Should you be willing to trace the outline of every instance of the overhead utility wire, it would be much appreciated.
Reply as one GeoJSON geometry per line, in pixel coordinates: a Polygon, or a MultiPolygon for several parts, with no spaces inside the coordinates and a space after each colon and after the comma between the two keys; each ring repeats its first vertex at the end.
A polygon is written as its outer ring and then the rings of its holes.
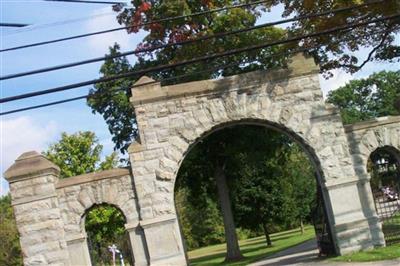
{"type": "Polygon", "coordinates": [[[89,85],[97,84],[102,82],[106,82],[128,77],[147,74],[145,73],[168,69],[213,59],[221,57],[228,56],[244,52],[255,50],[302,40],[302,39],[316,37],[344,30],[384,21],[399,18],[400,14],[397,14],[388,16],[363,22],[348,24],[344,26],[336,27],[326,30],[301,36],[297,36],[283,40],[276,41],[271,43],[256,45],[230,50],[220,53],[208,55],[179,62],[145,69],[116,75],[67,85],[39,91],[2,98],[0,98],[0,103],[8,102],[27,98],[58,92],[72,89],[89,85]]]}
{"type": "MultiPolygon", "coordinates": [[[[162,79],[163,80],[157,81],[149,81],[144,83],[133,85],[129,88],[136,88],[158,83],[161,83],[174,80],[178,80],[183,78],[201,74],[208,73],[233,67],[240,65],[240,62],[232,62],[234,63],[221,65],[213,68],[180,75],[162,79]]],[[[89,98],[93,95],[90,94],[80,96],[66,99],[62,100],[45,103],[43,104],[30,106],[22,108],[14,109],[9,111],[1,112],[0,116],[26,111],[47,107],[65,103],[76,101],[89,98]]],[[[308,52],[309,50],[321,47],[321,45],[316,45],[305,48],[301,48],[283,52],[275,53],[267,57],[271,58],[297,53],[304,52],[308,52]]],[[[112,91],[115,92],[124,91],[126,88],[119,88],[112,91]]],[[[336,40],[334,43],[340,43],[341,41],[336,40]]],[[[378,33],[383,33],[382,31],[378,33]]]]}
{"type": "Polygon", "coordinates": [[[242,29],[219,33],[174,43],[170,43],[137,50],[130,51],[111,56],[109,55],[101,57],[66,64],[50,67],[35,70],[24,72],[0,76],[0,80],[4,80],[47,72],[68,68],[101,61],[122,57],[130,55],[143,53],[155,51],[155,50],[183,45],[186,45],[198,42],[216,38],[221,38],[229,35],[233,35],[250,31],[266,27],[269,27],[287,23],[299,20],[303,20],[326,15],[333,13],[335,14],[341,12],[357,9],[361,7],[365,6],[365,4],[349,7],[336,9],[308,15],[295,17],[293,18],[266,23],[255,26],[242,29]]]}
{"type": "MultiPolygon", "coordinates": [[[[159,81],[151,81],[139,84],[133,85],[129,88],[136,88],[158,83],[161,83],[174,80],[178,80],[183,78],[201,74],[208,73],[233,67],[240,65],[240,62],[235,62],[230,64],[219,66],[213,68],[195,72],[180,75],[163,79],[159,81]]],[[[30,106],[22,108],[14,109],[9,111],[1,112],[0,116],[32,110],[62,104],[89,98],[93,95],[90,94],[80,96],[66,99],[62,100],[45,103],[43,104],[30,106]]],[[[305,48],[295,49],[294,50],[277,53],[272,54],[267,58],[273,58],[279,56],[287,55],[302,52],[308,52],[309,50],[321,47],[321,45],[315,45],[310,47],[305,48]]],[[[116,92],[125,90],[125,88],[118,88],[112,92],[116,92]]],[[[340,40],[333,43],[341,42],[340,40]]]]}
{"type": "Polygon", "coordinates": [[[100,13],[86,16],[82,17],[78,17],[70,19],[53,22],[40,24],[35,24],[19,29],[15,30],[11,32],[4,33],[4,36],[8,36],[27,32],[31,31],[44,29],[46,28],[58,26],[62,26],[68,24],[74,23],[87,20],[110,15],[115,15],[115,12],[109,12],[111,11],[108,12],[100,13]]]}
{"type": "MultiPolygon", "coordinates": [[[[149,85],[153,84],[167,82],[165,81],[177,80],[195,75],[212,72],[219,70],[226,69],[231,67],[238,66],[241,62],[235,62],[233,63],[215,67],[210,69],[203,70],[176,76],[163,79],[159,81],[151,81],[135,85],[135,84],[129,88],[135,88],[149,85]]],[[[41,108],[66,103],[79,100],[90,98],[90,94],[80,96],[71,98],[42,104],[12,110],[3,112],[0,113],[0,116],[7,115],[20,112],[25,111],[41,108]]],[[[306,48],[296,49],[293,50],[277,53],[268,56],[268,58],[272,58],[285,55],[301,52],[305,52],[311,49],[316,48],[321,46],[316,46],[306,48]]],[[[119,88],[113,91],[116,92],[126,90],[123,88],[119,88]]]]}
{"type": "MultiPolygon", "coordinates": [[[[135,25],[135,27],[141,27],[157,23],[172,21],[176,20],[189,18],[214,13],[216,13],[232,9],[239,8],[247,7],[263,3],[271,2],[273,0],[263,0],[254,2],[236,5],[213,9],[205,11],[201,11],[196,13],[191,14],[165,18],[135,25]]],[[[125,27],[120,27],[112,29],[100,31],[79,35],[57,39],[30,44],[19,46],[9,48],[1,49],[0,52],[22,49],[42,45],[59,42],[64,41],[96,35],[101,34],[132,28],[134,26],[123,26],[125,27]]]]}
{"type": "Polygon", "coordinates": [[[93,4],[116,4],[127,5],[127,3],[126,2],[122,2],[104,1],[100,1],[82,0],[45,0],[43,1],[54,2],[63,2],[76,3],[93,4]]]}
{"type": "Polygon", "coordinates": [[[0,27],[19,27],[17,28],[29,26],[29,24],[13,23],[0,23],[0,27]]]}

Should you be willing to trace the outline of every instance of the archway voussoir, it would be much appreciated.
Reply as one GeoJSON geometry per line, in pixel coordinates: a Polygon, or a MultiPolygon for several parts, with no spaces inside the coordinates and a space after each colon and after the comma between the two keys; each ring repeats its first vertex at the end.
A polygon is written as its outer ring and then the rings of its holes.
{"type": "Polygon", "coordinates": [[[376,137],[376,136],[373,131],[368,131],[363,137],[361,141],[361,145],[362,143],[365,147],[365,148],[369,150],[369,153],[372,153],[375,149],[379,147],[379,143],[376,137]]]}

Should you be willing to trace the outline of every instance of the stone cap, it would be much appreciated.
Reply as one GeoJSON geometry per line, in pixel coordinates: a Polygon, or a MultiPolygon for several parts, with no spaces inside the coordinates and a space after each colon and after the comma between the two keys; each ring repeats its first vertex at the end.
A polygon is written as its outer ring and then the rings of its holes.
{"type": "Polygon", "coordinates": [[[298,53],[291,57],[288,62],[288,68],[283,69],[255,71],[251,72],[227,77],[215,80],[204,80],[185,83],[168,86],[161,86],[161,84],[145,76],[141,77],[134,85],[132,89],[132,96],[129,101],[134,105],[138,105],[155,102],[171,98],[184,97],[190,95],[195,95],[225,91],[231,88],[248,88],[260,85],[269,82],[275,82],[285,80],[299,76],[304,76],[319,73],[320,69],[315,63],[314,58],[310,57],[306,57],[303,53],[298,53]]]}
{"type": "Polygon", "coordinates": [[[345,127],[345,133],[361,130],[372,128],[385,125],[392,124],[400,124],[400,116],[387,116],[385,117],[380,117],[370,120],[360,122],[352,124],[347,125],[343,126],[345,127]]]}
{"type": "Polygon", "coordinates": [[[50,161],[43,155],[35,151],[29,151],[31,152],[26,152],[21,155],[16,159],[14,164],[12,165],[5,171],[4,176],[7,181],[11,183],[17,181],[17,179],[25,178],[29,178],[31,176],[36,176],[42,174],[53,174],[58,176],[60,171],[59,167],[50,161]]]}
{"type": "Polygon", "coordinates": [[[60,179],[56,185],[57,190],[58,189],[71,186],[98,181],[100,180],[120,177],[130,175],[130,173],[129,169],[125,168],[116,168],[114,169],[106,170],[98,172],[94,172],[66,178],[62,179],[60,179]]]}

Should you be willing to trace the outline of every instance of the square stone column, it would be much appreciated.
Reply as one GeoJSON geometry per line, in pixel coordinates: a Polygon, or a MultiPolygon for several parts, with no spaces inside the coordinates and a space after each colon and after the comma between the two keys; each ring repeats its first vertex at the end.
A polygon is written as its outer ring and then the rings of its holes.
{"type": "Polygon", "coordinates": [[[142,228],[138,224],[132,225],[134,224],[126,224],[125,227],[129,235],[129,237],[131,245],[131,249],[134,260],[134,265],[137,266],[147,266],[148,264],[148,255],[146,243],[144,233],[142,228]]]}
{"type": "Polygon", "coordinates": [[[8,170],[3,174],[10,185],[10,189],[17,227],[20,235],[20,241],[23,255],[24,265],[69,265],[67,247],[65,237],[64,227],[59,208],[55,185],[58,180],[60,169],[42,155],[34,151],[22,154],[8,170]]]}
{"type": "Polygon", "coordinates": [[[329,193],[331,211],[333,215],[330,220],[334,222],[332,228],[338,254],[342,255],[361,250],[373,249],[375,247],[384,246],[384,239],[382,231],[382,226],[374,210],[374,208],[366,198],[370,192],[367,188],[366,184],[368,184],[367,180],[356,177],[352,180],[348,179],[341,182],[328,182],[324,185],[324,189],[329,193]]]}
{"type": "Polygon", "coordinates": [[[67,243],[69,255],[69,261],[71,265],[92,265],[88,246],[86,234],[79,234],[81,235],[70,236],[66,236],[67,243]]]}
{"type": "Polygon", "coordinates": [[[182,243],[182,240],[176,215],[168,215],[146,220],[140,222],[145,234],[149,255],[150,265],[155,266],[181,266],[188,265],[182,243]]]}

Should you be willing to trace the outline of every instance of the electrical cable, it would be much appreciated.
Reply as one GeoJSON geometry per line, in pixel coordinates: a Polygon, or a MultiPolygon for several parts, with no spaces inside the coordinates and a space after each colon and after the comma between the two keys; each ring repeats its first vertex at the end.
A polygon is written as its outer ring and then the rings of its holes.
{"type": "Polygon", "coordinates": [[[30,24],[13,23],[0,23],[0,27],[18,27],[16,28],[26,27],[30,25],[30,24]]]}
{"type": "MultiPolygon", "coordinates": [[[[235,62],[230,64],[219,66],[213,68],[200,71],[196,71],[195,73],[189,73],[181,75],[163,79],[160,81],[152,81],[146,82],[141,84],[133,85],[129,88],[135,88],[149,85],[159,83],[161,83],[174,80],[178,80],[183,78],[192,76],[216,71],[236,66],[240,64],[239,62],[235,62]]],[[[0,116],[7,115],[19,112],[31,110],[46,107],[75,101],[89,98],[92,94],[84,95],[63,100],[56,101],[43,104],[26,107],[12,110],[0,113],[0,116]]],[[[274,58],[274,57],[286,55],[295,53],[308,51],[310,49],[316,48],[320,46],[314,46],[316,47],[297,49],[288,52],[284,52],[273,54],[268,58],[274,58]]],[[[115,92],[122,91],[126,89],[119,88],[113,91],[115,92]]]]}
{"type": "Polygon", "coordinates": [[[340,31],[367,25],[374,23],[386,21],[400,17],[400,13],[395,15],[387,16],[363,22],[354,23],[332,28],[326,30],[305,35],[297,36],[283,40],[276,41],[271,43],[256,45],[235,49],[229,50],[225,52],[208,55],[187,60],[171,64],[163,65],[116,75],[76,83],[39,91],[22,94],[3,98],[0,98],[0,103],[3,103],[33,97],[53,93],[63,91],[94,84],[116,80],[122,78],[130,77],[139,75],[143,75],[150,72],[159,71],[176,67],[214,59],[217,58],[255,50],[302,40],[308,38],[316,37],[340,31]]]}
{"type": "MultiPolygon", "coordinates": [[[[134,27],[141,27],[153,24],[189,18],[209,14],[216,13],[232,9],[238,8],[242,8],[260,4],[265,3],[271,2],[273,0],[262,0],[259,1],[248,3],[219,8],[203,11],[198,12],[187,15],[183,15],[172,17],[165,18],[138,24],[134,27]]],[[[1,49],[0,52],[12,51],[13,50],[23,49],[36,46],[44,45],[58,42],[72,40],[74,39],[87,37],[95,35],[108,33],[116,31],[128,29],[132,28],[132,26],[126,26],[105,30],[84,34],[78,35],[57,39],[24,45],[1,49]]],[[[385,1],[386,0],[381,0],[377,2],[385,1]]]]}
{"type": "Polygon", "coordinates": [[[78,17],[66,20],[62,20],[60,21],[41,24],[33,24],[23,28],[15,30],[11,32],[4,33],[4,36],[8,36],[16,34],[23,33],[36,30],[39,30],[51,27],[62,26],[68,24],[70,24],[92,19],[106,16],[115,15],[115,12],[103,12],[105,13],[100,13],[87,16],[83,17],[78,17]]]}
{"type": "MultiPolygon", "coordinates": [[[[198,42],[216,38],[221,38],[226,36],[231,35],[242,33],[255,30],[261,28],[274,26],[291,22],[323,16],[333,13],[334,14],[360,8],[365,6],[365,4],[355,6],[330,10],[313,14],[286,19],[273,22],[266,23],[242,29],[219,33],[174,43],[170,43],[157,46],[120,53],[116,55],[112,56],[109,55],[105,56],[61,65],[50,67],[34,70],[1,76],[0,75],[0,80],[4,80],[31,75],[53,71],[92,63],[106,60],[107,59],[112,59],[130,55],[151,52],[156,50],[165,48],[178,46],[182,45],[186,45],[198,42]]],[[[378,1],[382,3],[382,0],[378,1]]]]}

